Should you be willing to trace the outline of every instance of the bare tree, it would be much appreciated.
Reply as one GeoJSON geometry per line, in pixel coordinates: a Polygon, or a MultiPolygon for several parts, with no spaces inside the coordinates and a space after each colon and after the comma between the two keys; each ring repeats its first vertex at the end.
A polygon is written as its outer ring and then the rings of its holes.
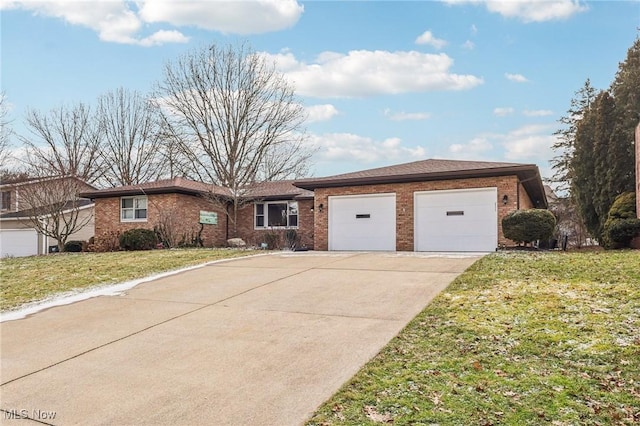
{"type": "Polygon", "coordinates": [[[19,136],[26,150],[25,162],[29,168],[37,170],[39,174],[54,176],[76,176],[89,183],[94,183],[102,177],[103,173],[100,155],[101,132],[99,126],[99,121],[91,112],[89,107],[81,103],[69,108],[64,106],[54,109],[48,114],[44,114],[36,110],[28,110],[26,117],[26,123],[32,137],[19,136]]]}
{"type": "Polygon", "coordinates": [[[27,217],[26,221],[41,234],[57,240],[59,251],[63,251],[69,236],[81,230],[93,219],[89,209],[81,209],[87,205],[88,200],[83,200],[78,197],[80,191],[87,189],[87,185],[78,179],[71,177],[62,177],[58,178],[44,178],[40,181],[20,188],[20,204],[27,208],[24,212],[27,217]]]}
{"type": "Polygon", "coordinates": [[[104,140],[101,146],[101,153],[105,168],[104,180],[113,186],[135,184],[163,178],[168,168],[163,152],[165,147],[160,129],[161,125],[157,103],[150,101],[140,93],[119,88],[100,97],[98,104],[98,114],[101,121],[101,129],[104,140]]]}
{"type": "Polygon", "coordinates": [[[297,101],[292,87],[271,63],[245,46],[220,48],[213,46],[191,52],[165,67],[164,79],[157,86],[157,98],[162,106],[168,130],[191,166],[194,178],[230,189],[233,205],[230,215],[236,232],[237,212],[244,195],[255,182],[293,177],[308,164],[312,152],[305,144],[303,124],[306,117],[303,106],[297,101]]]}
{"type": "Polygon", "coordinates": [[[9,121],[7,120],[8,108],[5,94],[0,92],[0,170],[6,172],[7,168],[7,161],[10,156],[10,140],[11,130],[9,126],[9,121]]]}

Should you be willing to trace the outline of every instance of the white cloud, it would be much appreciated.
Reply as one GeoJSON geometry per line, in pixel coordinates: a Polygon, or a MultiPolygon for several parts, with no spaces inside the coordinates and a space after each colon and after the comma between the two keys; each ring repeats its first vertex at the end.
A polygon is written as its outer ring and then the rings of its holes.
{"type": "Polygon", "coordinates": [[[493,149],[493,145],[488,141],[486,137],[477,137],[465,144],[453,144],[449,146],[449,152],[457,159],[476,159],[482,158],[482,154],[493,149]]]}
{"type": "Polygon", "coordinates": [[[167,43],[186,43],[190,39],[178,31],[174,30],[169,31],[165,30],[161,30],[154,33],[154,34],[139,41],[140,46],[148,46],[161,45],[167,43]]]}
{"type": "Polygon", "coordinates": [[[254,34],[280,30],[294,25],[300,17],[304,9],[296,0],[217,1],[192,1],[140,0],[136,2],[121,0],[96,0],[89,2],[84,1],[54,0],[46,1],[28,0],[2,2],[1,9],[25,9],[37,14],[61,19],[70,24],[82,26],[94,30],[102,41],[145,46],[151,46],[169,43],[185,43],[190,39],[176,29],[163,29],[145,37],[140,33],[148,23],[159,23],[176,27],[185,26],[193,26],[225,33],[244,34],[254,34]]]}
{"type": "Polygon", "coordinates": [[[420,146],[414,147],[410,147],[402,146],[402,141],[398,138],[389,138],[381,141],[349,133],[331,133],[333,134],[311,135],[311,141],[319,150],[317,155],[320,160],[335,161],[342,161],[364,163],[372,163],[382,161],[386,162],[391,161],[398,162],[415,160],[424,158],[426,154],[426,149],[420,146]]]}
{"type": "Polygon", "coordinates": [[[403,121],[414,120],[416,121],[430,119],[431,114],[424,112],[418,112],[408,113],[403,111],[399,112],[393,112],[389,109],[385,109],[384,112],[385,117],[386,117],[393,121],[403,121]]]}
{"type": "Polygon", "coordinates": [[[470,40],[468,40],[461,46],[465,49],[469,50],[473,50],[475,47],[475,43],[474,43],[470,40]]]}
{"type": "Polygon", "coordinates": [[[517,74],[505,73],[505,76],[508,80],[519,83],[524,83],[529,81],[527,78],[520,74],[517,74]]]}
{"type": "Polygon", "coordinates": [[[576,14],[588,10],[588,7],[579,0],[519,0],[515,1],[497,0],[443,0],[448,3],[457,5],[462,4],[471,4],[484,5],[490,12],[497,13],[507,18],[516,18],[526,23],[556,20],[565,20],[576,14]]]}
{"type": "MultiPolygon", "coordinates": [[[[449,146],[449,152],[454,154],[456,158],[478,159],[482,158],[482,153],[490,151],[497,147],[504,149],[503,157],[505,161],[526,162],[545,161],[553,157],[553,151],[551,147],[555,140],[554,132],[556,125],[540,124],[538,125],[526,125],[513,130],[507,133],[489,133],[478,135],[466,144],[453,144],[449,146]]],[[[492,161],[498,161],[494,151],[492,161]]]]}
{"type": "Polygon", "coordinates": [[[413,92],[423,92],[437,90],[461,90],[470,89],[484,82],[481,78],[471,75],[464,75],[449,73],[454,61],[445,54],[427,54],[414,51],[401,51],[397,52],[357,50],[344,54],[333,52],[324,52],[317,57],[314,63],[308,64],[298,60],[289,51],[276,54],[263,53],[268,60],[274,60],[279,68],[294,84],[298,94],[323,98],[342,97],[359,97],[382,94],[397,94],[413,92]]]}
{"type": "Polygon", "coordinates": [[[514,109],[510,107],[498,107],[493,110],[494,115],[501,117],[507,116],[512,114],[514,113],[514,109]]]}
{"type": "Polygon", "coordinates": [[[208,30],[218,31],[225,33],[246,35],[257,34],[286,29],[297,23],[305,8],[295,0],[226,1],[181,1],[159,0],[144,0],[139,2],[139,15],[142,20],[151,23],[167,23],[177,26],[193,26],[208,30]]]}
{"type": "Polygon", "coordinates": [[[304,107],[308,115],[307,119],[307,123],[309,123],[329,120],[339,113],[335,106],[328,104],[321,105],[315,105],[304,107]]]}
{"type": "Polygon", "coordinates": [[[423,45],[425,44],[430,45],[439,50],[443,48],[447,43],[445,40],[436,38],[430,31],[426,31],[422,34],[416,38],[415,43],[418,44],[423,45]]]}
{"type": "Polygon", "coordinates": [[[472,35],[476,35],[478,32],[477,26],[474,24],[472,24],[470,30],[472,35]]]}
{"type": "Polygon", "coordinates": [[[525,110],[522,112],[524,116],[531,117],[538,117],[549,116],[553,114],[553,111],[549,110],[525,110]]]}
{"type": "Polygon", "coordinates": [[[554,125],[526,125],[510,132],[502,137],[502,144],[505,149],[505,159],[512,161],[519,161],[537,159],[547,159],[552,158],[553,154],[552,146],[556,138],[552,134],[555,129],[554,125]]]}

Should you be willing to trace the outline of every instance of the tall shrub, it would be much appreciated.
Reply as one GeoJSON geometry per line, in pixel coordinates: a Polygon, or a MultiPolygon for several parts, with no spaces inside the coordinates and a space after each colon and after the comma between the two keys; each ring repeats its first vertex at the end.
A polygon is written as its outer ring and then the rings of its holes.
{"type": "Polygon", "coordinates": [[[125,250],[150,250],[156,247],[158,241],[155,232],[152,230],[140,228],[137,228],[126,231],[120,235],[119,241],[120,243],[120,247],[125,250]]]}
{"type": "Polygon", "coordinates": [[[552,235],[556,224],[556,220],[553,214],[547,210],[539,209],[532,209],[528,210],[518,210],[509,214],[502,219],[502,227],[504,236],[509,239],[519,244],[523,243],[527,244],[537,240],[548,240],[552,235]]]}
{"type": "Polygon", "coordinates": [[[604,226],[604,240],[606,248],[622,248],[629,247],[632,239],[640,233],[640,219],[636,219],[636,194],[633,192],[625,192],[616,197],[609,211],[607,219],[604,226]]]}

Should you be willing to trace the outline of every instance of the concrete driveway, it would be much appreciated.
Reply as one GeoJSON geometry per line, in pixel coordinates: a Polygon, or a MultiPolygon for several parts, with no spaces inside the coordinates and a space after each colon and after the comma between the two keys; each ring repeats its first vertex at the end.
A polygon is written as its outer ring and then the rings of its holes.
{"type": "Polygon", "coordinates": [[[479,257],[389,253],[316,253],[310,252],[269,255],[226,261],[141,284],[121,296],[100,297],[43,311],[25,319],[0,323],[1,343],[1,424],[36,424],[25,417],[47,424],[131,424],[292,425],[302,423],[409,322],[439,292],[479,257]]]}

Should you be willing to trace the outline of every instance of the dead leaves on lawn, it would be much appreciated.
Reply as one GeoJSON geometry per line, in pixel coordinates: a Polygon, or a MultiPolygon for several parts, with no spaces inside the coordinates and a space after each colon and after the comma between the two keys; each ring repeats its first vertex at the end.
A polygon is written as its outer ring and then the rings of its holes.
{"type": "Polygon", "coordinates": [[[399,424],[461,424],[488,425],[515,424],[548,424],[559,426],[582,424],[599,425],[640,425],[640,252],[618,253],[515,253],[491,255],[479,261],[446,290],[395,339],[334,399],[340,403],[340,411],[329,411],[330,424],[394,423],[399,424]]]}

